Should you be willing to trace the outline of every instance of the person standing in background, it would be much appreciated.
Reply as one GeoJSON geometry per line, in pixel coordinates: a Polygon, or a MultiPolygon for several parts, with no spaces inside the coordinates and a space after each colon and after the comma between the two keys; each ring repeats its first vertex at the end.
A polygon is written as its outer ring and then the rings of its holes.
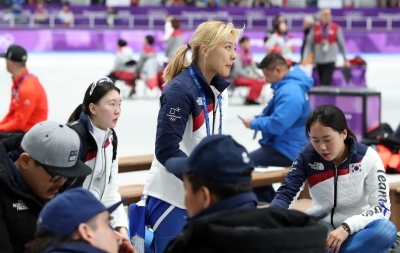
{"type": "Polygon", "coordinates": [[[0,54],[0,58],[6,58],[6,64],[7,70],[12,76],[13,82],[10,107],[8,113],[0,122],[0,133],[22,132],[26,132],[37,123],[47,120],[48,114],[48,106],[47,97],[44,88],[36,77],[30,74],[26,66],[27,58],[27,53],[25,49],[17,45],[12,45],[6,50],[8,52],[0,54]]]}
{"type": "Polygon", "coordinates": [[[321,84],[330,86],[332,82],[332,78],[335,67],[338,50],[342,52],[346,67],[350,67],[350,63],[347,60],[345,42],[341,27],[336,23],[332,21],[331,9],[325,8],[320,11],[320,19],[313,28],[307,38],[306,45],[304,51],[302,64],[305,65],[307,64],[306,60],[312,51],[314,54],[314,62],[315,62],[321,84]]]}
{"type": "Polygon", "coordinates": [[[277,23],[276,23],[274,28],[275,32],[269,37],[265,44],[265,47],[267,51],[267,53],[275,52],[280,50],[282,56],[286,59],[290,60],[292,55],[293,50],[294,52],[294,47],[292,43],[291,35],[289,34],[288,33],[288,29],[286,23],[287,22],[279,22],[277,23]]]}
{"type": "MultiPolygon", "coordinates": [[[[308,15],[304,18],[303,23],[303,27],[304,37],[301,49],[301,62],[303,62],[304,56],[304,52],[307,40],[307,38],[311,30],[315,23],[315,19],[313,16],[309,15],[308,15]]],[[[311,58],[311,55],[309,55],[309,58],[311,58]]]]}
{"type": "Polygon", "coordinates": [[[163,17],[164,21],[165,21],[164,30],[164,35],[162,39],[163,41],[167,41],[170,37],[172,34],[174,30],[172,26],[172,25],[171,21],[173,17],[168,14],[170,13],[166,12],[163,17]]]}
{"type": "Polygon", "coordinates": [[[181,29],[180,21],[178,19],[174,18],[171,20],[171,24],[173,28],[173,31],[170,37],[168,38],[165,52],[169,62],[169,60],[170,60],[179,48],[180,47],[185,44],[184,38],[184,34],[182,30],[181,29]]]}

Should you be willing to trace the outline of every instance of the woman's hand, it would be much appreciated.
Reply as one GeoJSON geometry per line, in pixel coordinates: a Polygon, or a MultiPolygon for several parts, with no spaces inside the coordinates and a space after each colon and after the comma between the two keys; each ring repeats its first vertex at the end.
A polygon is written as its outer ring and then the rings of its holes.
{"type": "Polygon", "coordinates": [[[331,249],[331,253],[338,253],[341,245],[346,240],[349,235],[349,233],[341,226],[340,226],[329,234],[327,238],[326,245],[326,251],[328,252],[329,249],[331,249]]]}
{"type": "Polygon", "coordinates": [[[125,227],[116,227],[115,230],[117,232],[120,234],[124,242],[126,239],[126,241],[130,241],[127,230],[125,227]]]}

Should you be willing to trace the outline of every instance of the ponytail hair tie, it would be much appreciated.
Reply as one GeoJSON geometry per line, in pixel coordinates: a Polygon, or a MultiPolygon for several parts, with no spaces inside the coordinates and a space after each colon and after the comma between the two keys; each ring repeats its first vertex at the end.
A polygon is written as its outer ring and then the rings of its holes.
{"type": "Polygon", "coordinates": [[[190,51],[191,47],[188,43],[187,45],[187,46],[190,51]]]}

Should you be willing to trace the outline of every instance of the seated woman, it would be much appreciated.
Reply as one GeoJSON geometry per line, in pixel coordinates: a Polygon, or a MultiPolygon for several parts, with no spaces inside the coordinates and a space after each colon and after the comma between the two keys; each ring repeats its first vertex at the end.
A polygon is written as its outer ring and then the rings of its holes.
{"type": "Polygon", "coordinates": [[[277,192],[270,206],[275,207],[292,208],[306,181],[308,181],[311,196],[313,200],[312,205],[305,213],[322,218],[321,222],[329,228],[326,243],[326,248],[330,253],[345,252],[360,253],[369,252],[383,253],[393,245],[397,235],[397,230],[394,224],[388,220],[391,213],[390,209],[389,188],[384,167],[378,154],[374,149],[358,142],[354,134],[349,128],[344,114],[338,107],[331,105],[323,105],[316,108],[309,116],[306,123],[306,133],[311,143],[304,147],[294,162],[284,182],[277,192]]]}

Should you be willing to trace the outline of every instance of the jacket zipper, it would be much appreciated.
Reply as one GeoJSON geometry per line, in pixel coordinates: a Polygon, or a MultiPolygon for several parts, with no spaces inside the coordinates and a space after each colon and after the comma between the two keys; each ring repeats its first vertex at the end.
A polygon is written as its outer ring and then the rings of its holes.
{"type": "Polygon", "coordinates": [[[334,215],[334,209],[336,208],[337,202],[337,189],[338,173],[338,169],[336,165],[335,164],[334,179],[334,202],[333,207],[331,211],[331,224],[336,230],[336,227],[335,227],[333,219],[334,215]]]}
{"type": "Polygon", "coordinates": [[[212,133],[214,136],[215,122],[216,116],[216,112],[219,106],[218,102],[218,98],[216,97],[214,92],[213,91],[214,99],[214,103],[213,118],[213,122],[212,133]]]}
{"type": "Polygon", "coordinates": [[[104,163],[104,167],[105,179],[104,188],[101,194],[100,199],[101,201],[103,197],[105,192],[108,180],[107,175],[107,168],[106,157],[106,153],[104,144],[103,142],[102,150],[103,148],[102,157],[104,154],[104,160],[103,158],[104,163]]]}

